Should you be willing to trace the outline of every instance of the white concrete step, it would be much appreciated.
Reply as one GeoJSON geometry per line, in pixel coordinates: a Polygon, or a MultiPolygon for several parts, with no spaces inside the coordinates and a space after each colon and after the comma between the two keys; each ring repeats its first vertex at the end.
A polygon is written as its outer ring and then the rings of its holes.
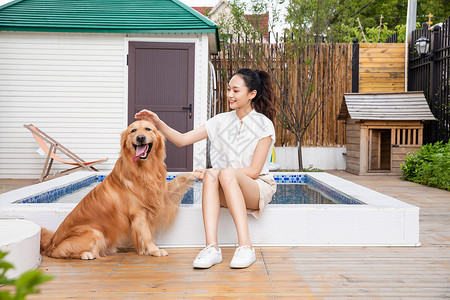
{"type": "Polygon", "coordinates": [[[42,258],[40,254],[40,226],[30,221],[23,219],[0,219],[0,250],[9,254],[4,259],[4,260],[14,265],[14,269],[10,269],[6,274],[6,277],[10,279],[16,278],[26,271],[37,268],[40,264],[42,258]]]}

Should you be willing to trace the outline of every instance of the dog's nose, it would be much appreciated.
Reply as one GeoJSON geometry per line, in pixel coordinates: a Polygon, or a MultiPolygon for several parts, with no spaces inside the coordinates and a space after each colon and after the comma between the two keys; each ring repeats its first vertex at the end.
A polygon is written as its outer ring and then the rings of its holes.
{"type": "Polygon", "coordinates": [[[137,142],[143,144],[145,143],[146,139],[145,135],[138,135],[136,138],[137,142]]]}

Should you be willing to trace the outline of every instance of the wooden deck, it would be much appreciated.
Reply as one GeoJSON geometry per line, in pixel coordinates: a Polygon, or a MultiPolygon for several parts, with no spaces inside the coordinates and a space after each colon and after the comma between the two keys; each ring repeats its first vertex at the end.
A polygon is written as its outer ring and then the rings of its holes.
{"type": "MultiPolygon", "coordinates": [[[[192,268],[192,261],[200,248],[168,249],[169,256],[160,258],[139,256],[132,250],[94,261],[60,260],[44,257],[40,269],[56,278],[40,287],[42,294],[29,296],[28,299],[166,299],[228,298],[293,299],[303,298],[320,299],[346,299],[350,298],[393,299],[414,298],[419,299],[450,298],[450,192],[440,190],[402,181],[397,176],[359,176],[337,171],[331,173],[420,207],[420,231],[422,247],[255,247],[258,261],[250,268],[242,270],[232,270],[227,266],[235,249],[223,247],[224,262],[208,270],[196,270],[192,268]]],[[[0,188],[5,184],[0,180],[0,188]]]]}

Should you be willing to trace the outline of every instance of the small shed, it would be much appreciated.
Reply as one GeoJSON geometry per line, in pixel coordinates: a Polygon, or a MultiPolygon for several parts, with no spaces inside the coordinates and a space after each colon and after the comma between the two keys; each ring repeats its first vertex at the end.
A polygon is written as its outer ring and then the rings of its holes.
{"type": "MultiPolygon", "coordinates": [[[[213,73],[210,57],[219,51],[218,26],[206,17],[177,0],[15,0],[0,7],[0,178],[38,178],[45,162],[45,156],[41,156],[36,152],[38,145],[23,125],[32,123],[82,158],[88,161],[104,157],[110,158],[97,168],[102,171],[110,171],[119,155],[120,145],[120,133],[133,121],[135,112],[145,108],[155,111],[169,124],[183,132],[198,127],[208,119],[207,103],[211,93],[209,83],[213,73]]],[[[179,148],[167,141],[167,154],[166,163],[169,171],[187,171],[205,166],[206,160],[206,142],[179,148]]],[[[58,163],[51,168],[59,171],[66,167],[58,163]]]]}
{"type": "Polygon", "coordinates": [[[343,100],[338,119],[346,121],[346,171],[360,175],[374,173],[400,174],[400,164],[404,162],[408,153],[416,151],[422,146],[423,134],[423,122],[435,119],[429,108],[423,92],[397,92],[393,93],[352,93],[344,94],[343,100]]]}

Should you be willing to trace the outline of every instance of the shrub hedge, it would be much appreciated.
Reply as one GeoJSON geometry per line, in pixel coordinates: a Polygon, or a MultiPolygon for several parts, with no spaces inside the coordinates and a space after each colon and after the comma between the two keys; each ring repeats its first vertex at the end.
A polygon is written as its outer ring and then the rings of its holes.
{"type": "Polygon", "coordinates": [[[442,142],[438,142],[434,144],[426,144],[418,151],[414,153],[409,153],[404,164],[401,165],[402,173],[402,179],[425,185],[450,191],[450,140],[445,144],[442,142]]]}

